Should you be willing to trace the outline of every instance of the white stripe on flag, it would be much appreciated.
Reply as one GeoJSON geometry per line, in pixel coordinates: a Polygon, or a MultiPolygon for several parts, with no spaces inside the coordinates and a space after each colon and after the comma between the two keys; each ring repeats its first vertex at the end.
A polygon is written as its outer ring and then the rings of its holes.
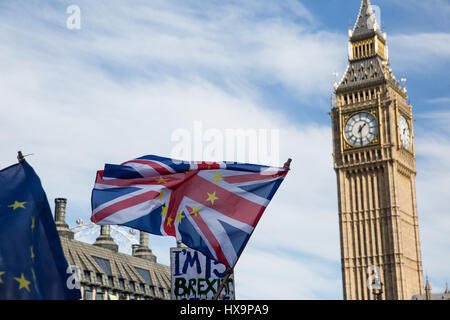
{"type": "Polygon", "coordinates": [[[131,161],[123,165],[126,166],[128,166],[132,168],[142,175],[142,177],[150,177],[159,176],[160,174],[153,168],[148,164],[137,163],[131,161]]]}
{"type": "Polygon", "coordinates": [[[162,162],[153,160],[146,160],[152,162],[153,162],[159,165],[167,170],[172,173],[176,173],[176,171],[171,167],[162,162]]]}
{"type": "Polygon", "coordinates": [[[106,225],[123,224],[127,222],[132,221],[148,214],[152,211],[160,207],[161,203],[158,199],[154,199],[139,204],[131,207],[128,207],[113,214],[105,218],[96,224],[102,225],[106,225]]]}
{"type": "MultiPolygon", "coordinates": [[[[145,185],[143,186],[138,186],[142,188],[138,190],[133,192],[128,193],[109,201],[102,204],[96,207],[92,212],[92,214],[96,214],[99,211],[118,202],[128,199],[141,194],[145,193],[149,191],[154,191],[161,192],[161,190],[165,187],[161,185],[145,185]]],[[[96,183],[95,188],[96,189],[100,189],[102,188],[97,188],[98,183],[97,185],[96,183]]],[[[115,188],[120,189],[122,188],[115,187],[115,188]]],[[[165,194],[167,189],[164,190],[165,194]]],[[[99,186],[103,186],[105,185],[101,185],[99,186]]],[[[110,187],[112,186],[107,186],[110,187]]]]}

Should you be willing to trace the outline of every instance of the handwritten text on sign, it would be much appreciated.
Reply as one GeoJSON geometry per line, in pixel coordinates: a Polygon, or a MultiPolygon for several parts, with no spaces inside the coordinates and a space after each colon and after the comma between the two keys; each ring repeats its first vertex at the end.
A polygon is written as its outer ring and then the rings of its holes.
{"type": "MultiPolygon", "coordinates": [[[[191,300],[212,299],[217,291],[223,278],[226,276],[226,266],[219,262],[208,258],[200,252],[189,248],[171,248],[172,290],[172,298],[178,300],[186,299],[191,300]]],[[[234,281],[232,275],[228,280],[228,282],[221,294],[220,299],[230,300],[234,298],[234,281]]]]}

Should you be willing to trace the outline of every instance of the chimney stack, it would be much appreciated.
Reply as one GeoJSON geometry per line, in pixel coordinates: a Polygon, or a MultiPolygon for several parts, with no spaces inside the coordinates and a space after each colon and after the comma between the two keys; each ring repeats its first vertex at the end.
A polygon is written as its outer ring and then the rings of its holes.
{"type": "Polygon", "coordinates": [[[63,198],[56,198],[55,201],[55,222],[56,228],[61,238],[62,237],[68,238],[72,240],[74,239],[74,234],[66,223],[65,220],[66,211],[67,199],[63,198]]]}
{"type": "Polygon", "coordinates": [[[110,225],[101,225],[100,233],[99,237],[95,241],[94,245],[108,249],[113,251],[118,252],[118,246],[114,241],[110,234],[110,225]]]}
{"type": "Polygon", "coordinates": [[[156,263],[156,257],[152,252],[148,245],[149,240],[149,236],[148,232],[140,231],[140,241],[139,246],[135,246],[134,250],[133,251],[133,256],[148,260],[149,260],[156,263]]]}

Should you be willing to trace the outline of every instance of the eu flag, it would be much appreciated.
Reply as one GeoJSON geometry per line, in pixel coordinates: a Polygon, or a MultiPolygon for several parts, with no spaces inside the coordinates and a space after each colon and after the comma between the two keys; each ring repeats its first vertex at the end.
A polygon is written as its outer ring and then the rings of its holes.
{"type": "Polygon", "coordinates": [[[81,298],[80,290],[71,284],[70,278],[74,276],[68,270],[68,265],[63,253],[61,244],[47,199],[39,178],[33,168],[23,159],[21,162],[0,171],[0,299],[77,299],[81,298]]]}

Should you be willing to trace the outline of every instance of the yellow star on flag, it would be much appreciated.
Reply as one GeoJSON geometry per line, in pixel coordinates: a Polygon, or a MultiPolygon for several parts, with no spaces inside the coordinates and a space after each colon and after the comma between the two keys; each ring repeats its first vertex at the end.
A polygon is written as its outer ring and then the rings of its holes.
{"type": "Polygon", "coordinates": [[[219,183],[220,180],[224,180],[223,179],[222,175],[221,177],[222,173],[222,172],[218,173],[214,173],[214,177],[211,179],[213,180],[217,183],[219,183]]]}
{"type": "Polygon", "coordinates": [[[196,207],[191,207],[192,211],[191,210],[190,214],[193,215],[197,216],[200,211],[201,211],[200,206],[196,207]]]}
{"type": "Polygon", "coordinates": [[[23,273],[21,273],[21,277],[20,278],[16,277],[13,278],[18,282],[19,282],[19,290],[23,289],[24,287],[29,293],[30,291],[29,285],[31,282],[26,279],[23,273]]]}
{"type": "Polygon", "coordinates": [[[157,181],[159,183],[166,183],[167,181],[168,180],[164,179],[161,175],[157,181]]]}
{"type": "Polygon", "coordinates": [[[206,201],[210,201],[213,206],[215,201],[215,200],[219,199],[216,195],[216,191],[212,192],[214,193],[208,193],[207,191],[208,199],[207,197],[206,201]]]}
{"type": "Polygon", "coordinates": [[[176,221],[181,223],[181,220],[186,216],[183,216],[183,212],[181,209],[179,213],[177,213],[176,220],[176,221]]]}
{"type": "Polygon", "coordinates": [[[162,190],[161,191],[158,197],[159,201],[162,201],[162,197],[163,197],[165,193],[164,194],[164,189],[162,190]]]}
{"type": "Polygon", "coordinates": [[[171,223],[173,219],[170,217],[167,218],[167,223],[166,224],[167,226],[171,226],[171,223]]]}
{"type": "Polygon", "coordinates": [[[14,204],[9,205],[8,207],[12,207],[14,211],[15,210],[18,208],[21,208],[26,209],[26,207],[24,205],[28,202],[21,202],[15,201],[14,204]]]}
{"type": "Polygon", "coordinates": [[[3,282],[2,278],[1,277],[5,272],[4,271],[0,271],[0,284],[4,283],[3,282]]]}
{"type": "Polygon", "coordinates": [[[168,208],[165,204],[162,208],[161,215],[162,216],[166,216],[166,215],[168,208]]]}

